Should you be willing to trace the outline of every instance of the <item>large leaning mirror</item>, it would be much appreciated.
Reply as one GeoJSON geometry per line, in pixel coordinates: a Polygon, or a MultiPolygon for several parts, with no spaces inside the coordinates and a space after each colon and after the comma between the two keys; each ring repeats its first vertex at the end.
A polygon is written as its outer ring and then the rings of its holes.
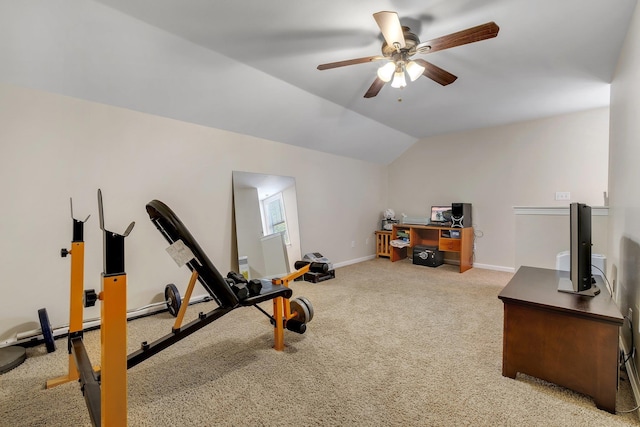
{"type": "Polygon", "coordinates": [[[239,272],[249,279],[280,277],[292,271],[295,261],[301,259],[300,241],[295,181],[293,177],[279,176],[237,171],[233,171],[233,187],[235,226],[237,245],[239,272]]]}

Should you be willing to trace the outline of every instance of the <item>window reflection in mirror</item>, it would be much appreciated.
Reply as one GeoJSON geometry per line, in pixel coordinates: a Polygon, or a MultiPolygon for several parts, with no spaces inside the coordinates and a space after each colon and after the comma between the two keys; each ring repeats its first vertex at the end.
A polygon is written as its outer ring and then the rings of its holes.
{"type": "Polygon", "coordinates": [[[233,171],[233,185],[235,226],[240,273],[244,274],[248,279],[277,277],[282,276],[293,270],[294,263],[301,258],[295,183],[295,179],[291,177],[233,171]]]}
{"type": "Polygon", "coordinates": [[[268,197],[261,201],[262,219],[263,231],[264,235],[268,235],[276,233],[283,233],[283,236],[285,244],[291,244],[288,235],[288,227],[286,219],[284,204],[283,192],[278,192],[275,194],[268,197]]]}

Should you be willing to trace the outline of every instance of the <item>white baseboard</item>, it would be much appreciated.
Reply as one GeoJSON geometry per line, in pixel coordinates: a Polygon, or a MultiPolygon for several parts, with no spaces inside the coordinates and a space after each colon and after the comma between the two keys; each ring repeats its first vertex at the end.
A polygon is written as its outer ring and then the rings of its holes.
{"type": "Polygon", "coordinates": [[[334,268],[338,268],[370,260],[374,259],[377,257],[375,255],[371,255],[369,256],[363,257],[342,262],[333,264],[334,268]]]}
{"type": "MultiPolygon", "coordinates": [[[[633,392],[634,400],[635,404],[640,401],[640,383],[637,371],[632,359],[625,362],[625,367],[630,383],[633,392]]],[[[624,354],[629,354],[631,350],[629,350],[622,339],[619,339],[620,347],[624,354]]],[[[640,411],[637,411],[637,414],[640,420],[640,411]]]]}
{"type": "Polygon", "coordinates": [[[515,268],[511,267],[500,266],[485,264],[478,263],[474,263],[473,266],[475,268],[479,268],[498,271],[502,271],[506,272],[515,273],[515,268]]]}

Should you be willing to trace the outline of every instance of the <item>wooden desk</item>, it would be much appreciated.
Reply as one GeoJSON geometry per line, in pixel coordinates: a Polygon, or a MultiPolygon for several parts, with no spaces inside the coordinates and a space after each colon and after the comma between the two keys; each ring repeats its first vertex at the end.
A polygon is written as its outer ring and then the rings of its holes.
{"type": "MultiPolygon", "coordinates": [[[[438,247],[439,251],[459,253],[460,261],[460,273],[468,270],[473,267],[473,245],[474,231],[472,227],[460,228],[437,227],[433,226],[419,225],[397,224],[393,226],[391,238],[393,240],[397,239],[399,230],[409,233],[410,248],[419,245],[438,247]],[[460,233],[459,237],[451,237],[451,231],[460,233]]],[[[402,248],[398,248],[391,246],[391,254],[390,258],[392,262],[398,261],[407,257],[407,247],[402,248]]]]}
{"type": "Polygon", "coordinates": [[[622,315],[602,282],[598,285],[601,289],[600,294],[594,297],[581,296],[556,291],[559,277],[568,277],[568,272],[522,266],[498,296],[504,304],[503,362],[502,375],[514,379],[519,372],[536,377],[593,397],[598,408],[615,413],[618,373],[618,344],[619,328],[623,323],[622,315]]]}

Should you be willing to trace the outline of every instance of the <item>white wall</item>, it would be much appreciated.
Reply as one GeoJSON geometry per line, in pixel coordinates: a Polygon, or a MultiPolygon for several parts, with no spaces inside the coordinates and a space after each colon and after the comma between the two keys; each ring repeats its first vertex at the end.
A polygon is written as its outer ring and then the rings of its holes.
{"type": "MultiPolygon", "coordinates": [[[[69,258],[60,259],[60,248],[68,247],[72,236],[69,197],[73,198],[75,214],[79,219],[91,214],[85,230],[86,251],[85,288],[100,288],[100,274],[102,270],[102,237],[98,229],[97,188],[103,191],[106,228],[121,234],[132,220],[137,224],[126,242],[126,265],[128,276],[128,308],[135,308],[159,300],[166,284],[172,282],[184,291],[189,275],[186,268],[179,269],[165,252],[167,243],[146,216],[145,204],[156,198],[168,204],[184,222],[223,275],[231,268],[235,243],[232,239],[232,170],[291,176],[296,179],[302,252],[320,252],[336,263],[347,263],[374,254],[373,231],[386,204],[386,166],[327,154],[243,135],[30,89],[0,84],[0,199],[2,203],[2,220],[0,224],[0,269],[3,279],[0,283],[3,307],[0,313],[0,339],[10,339],[15,332],[38,328],[37,309],[46,307],[53,327],[68,323],[69,258]]],[[[98,317],[99,309],[85,309],[85,318],[98,317]]],[[[203,294],[199,286],[193,294],[203,294]]]]}
{"type": "MultiPolygon", "coordinates": [[[[559,211],[555,209],[525,209],[519,210],[535,212],[534,214],[516,214],[515,237],[515,270],[522,265],[555,269],[556,267],[558,253],[570,250],[570,227],[569,206],[559,211]]],[[[592,208],[591,237],[593,254],[606,255],[608,240],[608,208],[592,208]]]]}
{"type": "MultiPolygon", "coordinates": [[[[636,348],[640,340],[638,332],[640,305],[640,122],[640,81],[638,77],[640,73],[640,8],[636,7],[613,81],[611,92],[610,176],[610,209],[609,270],[617,291],[617,299],[623,315],[627,315],[628,308],[633,308],[633,319],[636,348]]],[[[625,341],[630,345],[630,337],[627,322],[621,331],[625,341]]],[[[637,368],[640,359],[636,353],[635,362],[637,368]]]]}
{"type": "MultiPolygon", "coordinates": [[[[398,214],[403,212],[410,216],[427,215],[431,205],[465,202],[472,203],[472,214],[476,235],[475,265],[489,268],[512,269],[516,266],[516,245],[526,243],[517,240],[513,206],[565,206],[569,203],[554,201],[556,191],[571,191],[571,200],[598,206],[604,205],[603,193],[608,187],[608,140],[609,118],[608,107],[593,110],[508,125],[434,137],[423,140],[413,146],[389,166],[389,206],[398,214]]],[[[559,231],[550,227],[548,236],[540,235],[540,239],[549,238],[559,231]]]]}

